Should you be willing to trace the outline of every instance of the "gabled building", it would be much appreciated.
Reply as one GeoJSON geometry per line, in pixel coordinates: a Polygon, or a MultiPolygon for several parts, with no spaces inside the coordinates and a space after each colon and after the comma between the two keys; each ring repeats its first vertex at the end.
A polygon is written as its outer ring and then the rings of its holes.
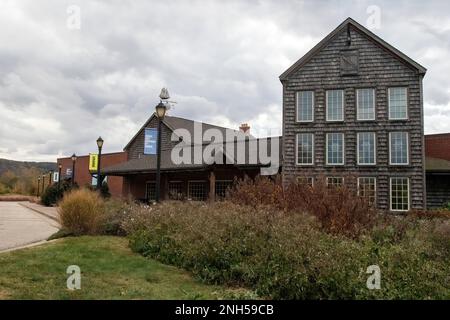
{"type": "MultiPolygon", "coordinates": [[[[242,178],[246,176],[253,178],[261,173],[261,169],[271,165],[276,168],[275,174],[279,172],[280,138],[276,137],[263,139],[257,139],[250,135],[248,125],[241,126],[240,130],[236,130],[177,117],[166,115],[162,121],[161,134],[161,199],[211,200],[222,197],[236,178],[242,178]],[[269,155],[274,154],[275,160],[269,163],[259,155],[259,146],[265,144],[269,155]],[[205,135],[215,135],[222,135],[224,139],[221,143],[214,140],[212,144],[204,140],[205,135]],[[273,141],[277,152],[271,153],[273,141]],[[184,158],[183,163],[176,160],[179,156],[184,158]],[[243,151],[239,153],[240,146],[243,151]]],[[[123,196],[131,196],[136,199],[147,201],[155,200],[156,180],[156,167],[157,153],[146,150],[151,148],[146,138],[147,130],[157,130],[158,119],[154,113],[144,124],[125,147],[124,151],[128,156],[127,161],[104,168],[101,172],[109,178],[113,176],[123,178],[123,196]]]]}
{"type": "Polygon", "coordinates": [[[345,184],[372,200],[380,210],[403,211],[426,208],[424,157],[422,80],[426,72],[425,68],[352,19],[348,18],[279,77],[283,86],[283,180],[285,184],[301,177],[311,183],[323,176],[329,184],[338,185],[345,184]]]}

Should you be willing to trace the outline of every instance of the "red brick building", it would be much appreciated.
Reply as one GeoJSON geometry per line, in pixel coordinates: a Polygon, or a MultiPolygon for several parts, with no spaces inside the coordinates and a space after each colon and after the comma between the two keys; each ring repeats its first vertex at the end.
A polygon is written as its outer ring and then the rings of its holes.
{"type": "Polygon", "coordinates": [[[438,208],[450,202],[450,133],[444,133],[442,134],[437,134],[425,135],[426,171],[427,205],[430,208],[438,208]]]}
{"type": "MultiPolygon", "coordinates": [[[[92,175],[89,169],[89,155],[84,155],[82,156],[77,156],[77,159],[75,163],[75,182],[80,186],[92,185],[93,181],[92,175]]],[[[124,162],[126,162],[128,157],[126,152],[117,152],[115,153],[110,153],[102,154],[101,165],[104,168],[124,162]]],[[[111,195],[116,197],[123,196],[123,178],[119,176],[112,176],[106,178],[111,195]]],[[[71,157],[57,158],[57,165],[62,165],[61,172],[61,180],[70,179],[72,175],[71,174],[73,164],[71,157]]]]}
{"type": "Polygon", "coordinates": [[[450,133],[443,133],[441,134],[435,134],[425,135],[425,142],[426,156],[439,159],[444,159],[450,161],[450,133]]]}

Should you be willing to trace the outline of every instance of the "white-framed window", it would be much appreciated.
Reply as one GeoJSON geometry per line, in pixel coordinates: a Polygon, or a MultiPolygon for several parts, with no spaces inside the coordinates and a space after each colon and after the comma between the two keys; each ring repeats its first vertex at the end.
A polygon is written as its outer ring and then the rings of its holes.
{"type": "Polygon", "coordinates": [[[326,165],[344,165],[344,133],[326,133],[326,165]]]}
{"type": "Polygon", "coordinates": [[[174,200],[179,200],[183,199],[184,196],[183,191],[183,182],[181,181],[169,181],[168,186],[168,195],[169,199],[174,200]]]}
{"type": "Polygon", "coordinates": [[[375,120],[375,90],[370,88],[365,89],[357,89],[356,95],[357,103],[357,120],[375,120]]]}
{"type": "Polygon", "coordinates": [[[296,100],[297,106],[297,122],[312,122],[314,119],[314,92],[312,91],[298,91],[297,94],[296,100]]]}
{"type": "Polygon", "coordinates": [[[390,207],[391,211],[408,211],[410,207],[409,183],[409,178],[405,177],[390,177],[390,207]]]}
{"type": "Polygon", "coordinates": [[[147,181],[146,183],[146,187],[145,200],[149,202],[151,201],[155,201],[156,199],[156,182],[154,181],[147,181]]]}
{"type": "Polygon", "coordinates": [[[198,201],[205,201],[207,197],[207,193],[206,192],[207,188],[206,181],[200,180],[202,181],[188,181],[188,194],[189,200],[198,201]]]}
{"type": "Polygon", "coordinates": [[[407,132],[390,132],[389,135],[390,165],[409,165],[409,137],[407,132]]]}
{"type": "Polygon", "coordinates": [[[218,199],[223,199],[226,197],[227,191],[231,188],[233,184],[233,180],[216,180],[215,187],[215,194],[218,199]]]}
{"type": "Polygon", "coordinates": [[[376,178],[374,177],[358,177],[358,195],[367,199],[371,204],[375,204],[376,200],[376,178]]]}
{"type": "Polygon", "coordinates": [[[326,90],[326,121],[344,121],[344,90],[326,90]]]}
{"type": "Polygon", "coordinates": [[[389,120],[403,120],[408,119],[408,110],[407,103],[408,105],[407,92],[407,88],[403,87],[394,87],[388,89],[388,94],[389,116],[389,120]]]}
{"type": "Polygon", "coordinates": [[[296,148],[297,162],[296,160],[297,165],[314,165],[314,134],[310,133],[300,133],[296,135],[296,148]]]}
{"type": "Polygon", "coordinates": [[[357,159],[358,165],[376,165],[376,134],[373,132],[361,132],[357,134],[357,159]]]}
{"type": "Polygon", "coordinates": [[[53,182],[58,182],[59,180],[59,172],[53,172],[53,180],[52,178],[53,182]]]}
{"type": "Polygon", "coordinates": [[[327,181],[327,187],[333,187],[335,188],[342,187],[344,183],[344,178],[342,177],[327,177],[326,183],[327,181]]]}
{"type": "Polygon", "coordinates": [[[297,177],[297,183],[300,185],[306,186],[313,187],[314,183],[314,179],[313,177],[303,176],[299,176],[301,177],[297,177]]]}

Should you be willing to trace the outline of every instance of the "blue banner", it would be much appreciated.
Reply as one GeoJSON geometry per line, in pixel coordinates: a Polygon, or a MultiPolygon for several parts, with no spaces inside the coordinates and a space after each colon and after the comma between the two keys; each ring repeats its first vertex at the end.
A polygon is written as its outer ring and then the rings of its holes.
{"type": "Polygon", "coordinates": [[[157,129],[151,128],[145,128],[144,150],[144,154],[151,155],[156,155],[157,151],[157,129]]]}

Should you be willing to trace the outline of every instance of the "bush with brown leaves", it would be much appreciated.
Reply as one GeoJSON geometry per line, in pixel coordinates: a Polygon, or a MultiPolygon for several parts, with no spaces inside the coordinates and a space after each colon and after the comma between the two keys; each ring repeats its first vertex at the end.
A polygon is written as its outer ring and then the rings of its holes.
{"type": "MultiPolygon", "coordinates": [[[[262,205],[269,206],[287,212],[298,212],[310,214],[317,218],[324,230],[333,234],[343,234],[352,237],[356,237],[372,227],[377,216],[377,212],[365,198],[359,196],[352,190],[345,185],[340,187],[330,187],[326,185],[324,177],[317,178],[313,186],[300,183],[293,183],[283,188],[280,177],[274,179],[263,177],[258,177],[255,179],[245,179],[237,182],[232,190],[228,194],[228,200],[239,204],[251,206],[255,208],[262,205]]],[[[347,176],[344,181],[352,181],[352,176],[347,176]]]]}

